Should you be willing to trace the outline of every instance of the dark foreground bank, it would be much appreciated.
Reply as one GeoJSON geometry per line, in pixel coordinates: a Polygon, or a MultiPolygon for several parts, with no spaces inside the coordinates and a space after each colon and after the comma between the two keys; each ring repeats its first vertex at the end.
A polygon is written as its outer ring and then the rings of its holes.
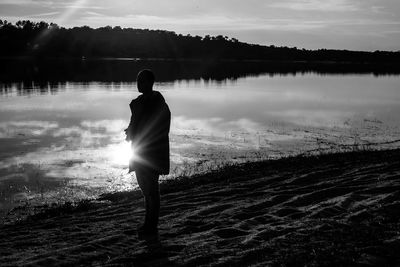
{"type": "Polygon", "coordinates": [[[193,178],[167,182],[162,185],[162,208],[158,238],[139,240],[135,229],[141,222],[144,212],[139,192],[116,193],[102,196],[98,201],[85,201],[75,205],[65,205],[45,210],[22,221],[0,226],[0,266],[42,265],[77,266],[81,265],[120,266],[143,265],[152,266],[185,265],[189,266],[206,265],[218,266],[233,265],[243,266],[247,265],[260,266],[272,265],[295,266],[400,266],[400,150],[374,152],[358,152],[310,157],[300,157],[235,166],[213,173],[193,178]]]}

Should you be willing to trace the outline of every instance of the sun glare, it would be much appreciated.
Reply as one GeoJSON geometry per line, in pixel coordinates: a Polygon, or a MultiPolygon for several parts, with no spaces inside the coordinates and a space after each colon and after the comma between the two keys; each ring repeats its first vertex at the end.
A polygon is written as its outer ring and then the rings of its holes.
{"type": "Polygon", "coordinates": [[[133,150],[132,152],[130,141],[129,143],[124,141],[124,142],[121,143],[112,148],[112,162],[113,162],[120,165],[128,165],[130,160],[132,156],[133,158],[133,150]]]}

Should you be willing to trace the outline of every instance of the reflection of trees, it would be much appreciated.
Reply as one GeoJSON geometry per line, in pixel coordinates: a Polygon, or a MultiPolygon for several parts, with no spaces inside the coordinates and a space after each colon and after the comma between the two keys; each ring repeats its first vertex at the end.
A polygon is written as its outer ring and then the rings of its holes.
{"type": "Polygon", "coordinates": [[[315,61],[373,63],[391,62],[395,63],[400,62],[400,53],[379,51],[371,52],[320,49],[316,50],[309,50],[285,47],[266,46],[243,43],[234,38],[230,38],[221,35],[215,36],[206,35],[205,37],[177,34],[170,31],[125,28],[108,26],[95,29],[85,26],[68,29],[44,22],[19,21],[15,24],[0,20],[0,56],[21,56],[77,58],[121,57],[128,58],[166,58],[175,59],[180,58],[207,59],[275,60],[315,61]]]}
{"type": "Polygon", "coordinates": [[[47,82],[23,81],[21,82],[12,82],[2,83],[0,87],[0,95],[7,95],[13,93],[15,89],[16,95],[36,95],[55,94],[61,91],[65,91],[67,82],[57,82],[59,83],[51,82],[47,82]]]}
{"type": "Polygon", "coordinates": [[[372,73],[376,75],[400,73],[400,69],[381,66],[374,64],[349,64],[345,63],[327,64],[304,62],[269,62],[235,61],[219,61],[207,60],[203,61],[193,60],[74,60],[57,60],[3,59],[0,65],[0,80],[4,87],[8,87],[10,83],[19,83],[18,87],[23,87],[27,89],[60,87],[58,83],[73,82],[86,83],[95,81],[111,83],[134,82],[138,71],[144,68],[151,68],[156,74],[157,82],[172,82],[178,80],[212,81],[222,83],[235,80],[241,77],[263,75],[294,75],[312,72],[322,75],[327,74],[372,73]]]}

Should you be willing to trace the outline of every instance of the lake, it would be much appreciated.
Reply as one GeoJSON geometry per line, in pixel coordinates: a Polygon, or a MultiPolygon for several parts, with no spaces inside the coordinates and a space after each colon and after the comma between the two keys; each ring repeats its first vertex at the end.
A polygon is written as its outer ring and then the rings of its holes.
{"type": "Polygon", "coordinates": [[[171,174],[163,179],[209,171],[227,164],[261,160],[299,154],[313,154],[364,149],[396,148],[400,146],[400,75],[348,72],[303,70],[292,67],[271,71],[271,66],[261,67],[252,62],[241,67],[234,63],[210,67],[194,62],[182,64],[174,62],[111,61],[103,64],[93,63],[60,64],[56,66],[28,64],[22,69],[19,63],[11,66],[12,71],[1,76],[0,85],[0,210],[4,211],[14,206],[67,201],[96,196],[101,193],[119,190],[128,190],[136,187],[134,176],[127,174],[127,165],[130,154],[130,144],[125,142],[123,130],[127,127],[130,117],[129,102],[137,96],[135,77],[138,70],[147,67],[154,69],[158,81],[154,88],[163,94],[171,110],[172,120],[170,136],[171,148],[171,174]]]}

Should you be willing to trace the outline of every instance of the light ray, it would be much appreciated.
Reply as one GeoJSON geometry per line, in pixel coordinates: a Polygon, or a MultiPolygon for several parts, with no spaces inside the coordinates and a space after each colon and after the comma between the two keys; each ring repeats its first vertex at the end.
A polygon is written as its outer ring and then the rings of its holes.
{"type": "Polygon", "coordinates": [[[73,15],[75,14],[77,10],[81,9],[88,1],[89,0],[78,0],[75,2],[67,8],[67,9],[57,20],[57,22],[61,24],[66,21],[73,15]]]}
{"type": "MultiPolygon", "coordinates": [[[[57,23],[61,24],[66,21],[73,15],[77,12],[76,11],[86,4],[89,0],[77,0],[74,4],[68,7],[64,13],[57,19],[57,23]]],[[[50,35],[54,28],[55,27],[51,27],[41,32],[36,38],[33,43],[37,44],[38,45],[43,42],[46,42],[45,38],[50,35]]]]}

